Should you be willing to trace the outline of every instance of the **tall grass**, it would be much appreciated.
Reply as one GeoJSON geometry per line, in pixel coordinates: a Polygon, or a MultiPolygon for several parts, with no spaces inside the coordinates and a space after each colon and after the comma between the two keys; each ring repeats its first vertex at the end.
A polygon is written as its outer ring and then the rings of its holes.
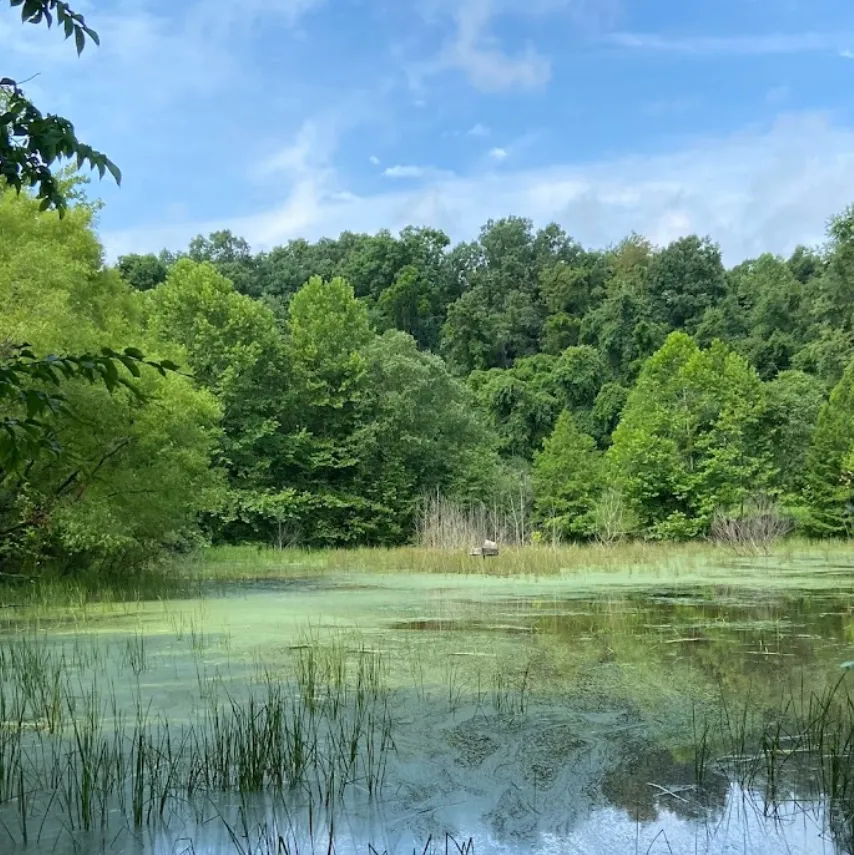
{"type": "MultiPolygon", "coordinates": [[[[176,724],[160,716],[152,718],[138,682],[130,714],[121,713],[114,688],[75,670],[65,650],[36,637],[6,641],[0,648],[0,825],[14,845],[40,841],[45,827],[59,825],[72,836],[123,827],[134,831],[167,827],[173,816],[186,817],[188,810],[202,817],[218,795],[290,793],[298,805],[321,807],[332,817],[337,805],[352,794],[374,800],[383,790],[389,757],[395,749],[386,662],[365,648],[352,652],[337,644],[325,649],[309,639],[299,652],[293,676],[282,680],[266,669],[259,672],[257,681],[241,693],[212,692],[195,718],[176,724]],[[8,807],[14,808],[15,823],[10,825],[8,807]]],[[[146,655],[133,637],[115,653],[118,663],[138,681],[146,655]]]]}
{"type": "Polygon", "coordinates": [[[336,550],[259,549],[253,546],[227,546],[211,548],[197,554],[177,568],[176,572],[192,573],[197,579],[213,581],[239,581],[299,578],[307,575],[318,576],[327,573],[392,573],[485,575],[509,577],[554,576],[592,571],[625,571],[644,568],[685,572],[698,569],[709,562],[712,553],[708,545],[699,543],[665,544],[638,541],[609,546],[597,544],[550,546],[502,547],[500,555],[486,559],[469,556],[467,549],[438,549],[421,547],[371,548],[336,550]]]}
{"type": "Polygon", "coordinates": [[[854,699],[851,694],[850,678],[844,675],[821,691],[806,692],[803,686],[786,690],[775,709],[762,709],[747,699],[736,707],[723,700],[719,712],[694,724],[695,768],[696,785],[702,791],[709,774],[722,776],[747,791],[759,791],[767,808],[773,810],[797,791],[801,803],[826,811],[834,837],[846,852],[854,848],[854,699]]]}

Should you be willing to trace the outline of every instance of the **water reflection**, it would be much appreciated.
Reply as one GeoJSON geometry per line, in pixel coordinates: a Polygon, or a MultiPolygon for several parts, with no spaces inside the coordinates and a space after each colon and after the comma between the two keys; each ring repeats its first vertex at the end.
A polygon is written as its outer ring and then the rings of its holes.
{"type": "MultiPolygon", "coordinates": [[[[697,781],[697,721],[720,716],[722,699],[736,708],[751,703],[758,722],[778,708],[784,685],[819,689],[837,677],[854,641],[854,609],[850,592],[758,591],[717,586],[648,589],[591,596],[570,589],[491,585],[487,595],[436,579],[433,586],[408,591],[404,577],[356,585],[325,577],[287,585],[233,588],[227,597],[196,603],[164,604],[138,615],[96,615],[80,629],[56,629],[35,639],[40,644],[81,646],[64,659],[82,693],[98,679],[109,683],[118,714],[140,696],[152,713],[174,724],[191,722],[217,681],[236,698],[257,675],[259,664],[290,688],[299,651],[335,640],[346,658],[359,650],[386,663],[388,702],[393,715],[395,748],[381,799],[370,802],[356,780],[350,799],[330,816],[296,790],[272,801],[204,792],[171,803],[165,828],[133,832],[111,820],[96,836],[68,832],[60,815],[32,825],[27,852],[242,853],[328,852],[331,822],[336,852],[424,852],[458,852],[470,838],[477,853],[759,853],[836,851],[832,834],[845,839],[847,816],[826,818],[810,783],[810,768],[792,763],[793,774],[777,787],[775,804],[767,804],[763,786],[740,786],[714,768],[697,781]],[[84,655],[82,638],[100,652],[84,655]],[[192,607],[205,610],[203,615],[186,617],[192,607]]],[[[23,850],[16,797],[0,805],[0,830],[12,851],[23,850]]],[[[48,791],[40,795],[42,806],[55,804],[48,791]]]]}
{"type": "MultiPolygon", "coordinates": [[[[426,834],[410,827],[411,817],[395,817],[382,812],[338,817],[333,829],[334,843],[330,850],[343,855],[414,855],[617,855],[681,853],[696,855],[778,855],[783,852],[793,855],[829,855],[837,851],[825,830],[820,806],[789,803],[772,812],[765,810],[753,794],[734,787],[727,789],[722,806],[710,816],[689,818],[661,805],[654,820],[637,820],[616,806],[593,806],[566,831],[542,831],[523,841],[508,841],[495,834],[493,826],[459,806],[453,832],[435,830],[426,834]]],[[[104,851],[150,855],[249,853],[256,855],[284,855],[290,853],[329,855],[329,823],[315,816],[312,826],[306,816],[279,808],[248,810],[246,817],[235,813],[228,828],[221,822],[184,830],[185,837],[166,834],[138,837],[123,833],[109,841],[101,836],[78,841],[77,851],[104,851]]],[[[72,850],[59,847],[60,855],[72,850]]]]}

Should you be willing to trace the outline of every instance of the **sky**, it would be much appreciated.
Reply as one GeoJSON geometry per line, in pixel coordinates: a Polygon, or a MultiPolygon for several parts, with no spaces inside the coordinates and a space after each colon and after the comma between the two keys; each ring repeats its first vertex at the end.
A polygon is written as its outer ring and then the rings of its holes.
{"type": "Polygon", "coordinates": [[[75,0],[71,4],[101,36],[80,58],[59,31],[21,24],[18,11],[0,3],[1,74],[28,81],[24,89],[42,109],[71,118],[81,139],[110,156],[124,172],[120,189],[105,179],[90,190],[105,201],[98,228],[109,259],[124,253],[184,248],[194,235],[228,227],[260,251],[293,239],[422,224],[442,228],[456,240],[472,239],[489,219],[521,214],[540,226],[555,221],[588,247],[605,247],[636,231],[661,245],[687,233],[709,235],[721,245],[727,263],[822,241],[828,218],[854,201],[854,5],[848,0],[340,0],[75,0]]]}

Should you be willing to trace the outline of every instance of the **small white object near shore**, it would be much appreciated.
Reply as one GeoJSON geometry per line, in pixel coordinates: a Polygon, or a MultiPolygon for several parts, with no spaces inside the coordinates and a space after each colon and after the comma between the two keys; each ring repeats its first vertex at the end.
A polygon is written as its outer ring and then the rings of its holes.
{"type": "Polygon", "coordinates": [[[483,545],[472,549],[469,554],[472,556],[485,558],[499,555],[499,549],[496,541],[484,540],[483,545]]]}

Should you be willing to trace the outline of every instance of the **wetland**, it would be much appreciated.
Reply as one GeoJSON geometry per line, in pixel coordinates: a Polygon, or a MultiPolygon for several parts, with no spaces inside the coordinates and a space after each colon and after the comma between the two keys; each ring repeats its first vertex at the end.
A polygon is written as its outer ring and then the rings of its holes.
{"type": "Polygon", "coordinates": [[[854,725],[849,698],[854,641],[854,558],[846,545],[760,557],[737,557],[719,550],[648,550],[641,556],[600,551],[585,569],[580,555],[536,550],[456,571],[456,556],[447,556],[449,572],[413,572],[414,551],[295,554],[214,549],[184,570],[194,583],[155,598],[36,596],[7,590],[0,641],[0,825],[4,851],[176,853],[395,852],[850,852],[854,795],[849,752],[854,725]]]}

